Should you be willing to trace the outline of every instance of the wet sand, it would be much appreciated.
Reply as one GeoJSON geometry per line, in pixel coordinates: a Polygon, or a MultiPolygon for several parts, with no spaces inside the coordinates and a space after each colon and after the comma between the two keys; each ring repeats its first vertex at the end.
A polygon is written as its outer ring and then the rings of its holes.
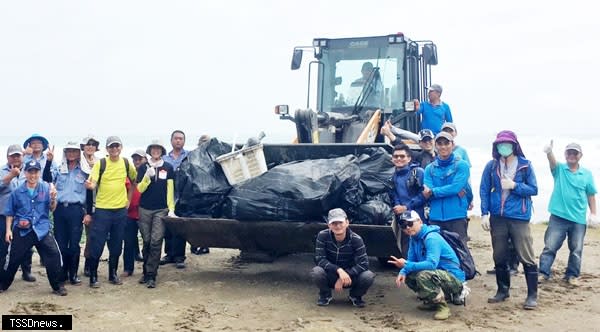
{"type": "MultiPolygon", "coordinates": [[[[160,267],[157,289],[149,289],[137,283],[142,266],[137,262],[134,275],[124,279],[124,285],[116,286],[107,283],[107,263],[102,261],[99,269],[101,288],[93,290],[87,286],[87,278],[82,286],[68,286],[69,295],[65,297],[52,296],[45,275],[45,270],[37,264],[36,255],[33,269],[38,281],[34,283],[26,283],[18,278],[8,291],[0,294],[0,313],[5,314],[73,314],[73,330],[78,331],[289,331],[486,331],[490,330],[513,331],[576,331],[597,329],[600,324],[600,230],[588,230],[584,246],[582,273],[579,287],[569,287],[560,281],[566,265],[568,251],[565,242],[553,267],[556,279],[540,287],[538,310],[526,311],[521,308],[526,294],[526,287],[522,272],[512,279],[511,297],[506,302],[492,305],[485,300],[495,292],[495,277],[484,272],[493,266],[489,234],[482,231],[476,219],[470,227],[470,246],[482,275],[469,282],[472,291],[466,306],[451,306],[452,317],[446,322],[433,321],[431,312],[423,312],[416,309],[418,302],[414,293],[405,288],[397,289],[394,282],[397,271],[380,267],[375,259],[371,259],[371,267],[377,274],[376,282],[365,297],[368,306],[362,309],[353,308],[347,299],[347,293],[336,294],[329,307],[321,308],[316,305],[317,291],[310,281],[308,274],[314,263],[311,255],[292,255],[281,258],[272,263],[249,263],[240,261],[238,250],[212,248],[210,255],[188,255],[187,268],[179,271],[173,264],[160,267]]],[[[538,256],[543,247],[544,224],[533,227],[535,252],[538,256]]]]}

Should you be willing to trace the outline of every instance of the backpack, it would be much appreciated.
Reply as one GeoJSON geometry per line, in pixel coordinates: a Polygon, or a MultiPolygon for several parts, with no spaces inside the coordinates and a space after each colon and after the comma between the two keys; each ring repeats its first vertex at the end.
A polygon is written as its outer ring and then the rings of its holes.
{"type": "MultiPolygon", "coordinates": [[[[446,230],[440,229],[440,234],[444,240],[448,243],[458,257],[460,268],[465,274],[465,279],[470,280],[474,278],[479,273],[476,268],[474,260],[466,243],[461,240],[459,234],[446,230]]],[[[430,232],[425,235],[424,241],[427,236],[430,232]]]]}
{"type": "MultiPolygon", "coordinates": [[[[98,181],[97,179],[96,184],[98,188],[103,174],[106,169],[106,158],[101,158],[100,161],[100,165],[98,181]]],[[[126,172],[126,176],[131,181],[129,182],[134,183],[134,181],[130,178],[129,177],[129,162],[127,158],[121,158],[124,160],[126,172]]]]}

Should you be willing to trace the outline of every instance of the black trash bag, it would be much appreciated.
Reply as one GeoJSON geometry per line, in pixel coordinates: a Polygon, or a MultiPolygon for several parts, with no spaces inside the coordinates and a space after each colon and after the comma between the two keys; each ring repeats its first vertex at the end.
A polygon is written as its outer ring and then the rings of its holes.
{"type": "Polygon", "coordinates": [[[329,159],[321,159],[287,163],[275,167],[260,176],[235,185],[225,200],[223,211],[226,217],[240,220],[263,221],[323,221],[323,217],[330,209],[340,207],[345,209],[353,206],[357,206],[361,203],[363,194],[360,184],[360,170],[355,156],[350,155],[342,157],[329,159]]]}
{"type": "Polygon", "coordinates": [[[364,203],[360,205],[358,210],[357,217],[351,221],[356,224],[381,225],[390,225],[394,217],[393,211],[389,204],[385,202],[377,200],[372,200],[364,203]]]}
{"type": "Polygon", "coordinates": [[[360,181],[365,194],[371,196],[389,192],[392,188],[392,178],[394,170],[394,166],[391,160],[391,155],[382,147],[368,149],[367,153],[360,156],[359,159],[359,165],[361,172],[361,176],[360,181]]]}
{"type": "Polygon", "coordinates": [[[214,160],[221,155],[231,152],[231,145],[220,141],[213,137],[212,139],[199,145],[195,150],[191,151],[176,172],[176,181],[175,179],[177,197],[176,212],[178,216],[187,217],[220,217],[221,213],[221,206],[224,198],[231,189],[226,177],[221,168],[214,160]]]}

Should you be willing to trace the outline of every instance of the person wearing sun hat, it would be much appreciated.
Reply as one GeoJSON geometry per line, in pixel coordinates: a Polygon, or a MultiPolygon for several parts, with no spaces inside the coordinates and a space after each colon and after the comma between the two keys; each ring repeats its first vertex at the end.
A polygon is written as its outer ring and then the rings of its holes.
{"type": "Polygon", "coordinates": [[[481,221],[482,228],[486,231],[490,231],[497,287],[497,293],[488,299],[488,303],[496,303],[505,301],[509,296],[511,271],[511,265],[515,257],[523,264],[527,289],[527,298],[522,308],[530,310],[537,307],[537,292],[538,272],[533,247],[533,241],[530,229],[530,222],[532,211],[532,196],[537,195],[538,189],[536,177],[531,162],[526,159],[515,133],[509,130],[504,130],[498,133],[492,145],[492,153],[493,159],[487,163],[482,174],[480,185],[481,209],[482,216],[481,221]]]}
{"type": "Polygon", "coordinates": [[[577,143],[571,143],[566,146],[564,153],[565,163],[557,162],[553,152],[553,141],[544,148],[548,160],[551,172],[554,179],[554,188],[550,200],[548,209],[550,213],[549,223],[544,236],[544,248],[539,259],[540,282],[544,282],[552,277],[552,266],[557,253],[566,237],[569,245],[569,257],[563,280],[569,285],[578,287],[578,281],[581,271],[582,254],[587,227],[596,228],[600,226],[600,221],[597,214],[597,209],[595,196],[597,191],[592,172],[580,165],[580,161],[583,155],[582,147],[577,143]],[[586,218],[588,207],[590,214],[586,218]]]}
{"type": "Polygon", "coordinates": [[[58,169],[58,165],[53,161],[54,153],[54,146],[50,146],[48,140],[44,136],[37,134],[33,134],[25,140],[23,144],[24,154],[23,159],[23,163],[26,164],[30,161],[34,160],[39,162],[41,166],[43,171],[46,167],[47,162],[52,163],[49,165],[52,178],[56,176],[58,169]],[[47,153],[44,156],[44,151],[47,153]]]}
{"type": "Polygon", "coordinates": [[[145,283],[148,288],[155,288],[157,275],[165,230],[163,217],[175,217],[174,181],[175,173],[172,165],[162,159],[166,154],[166,149],[160,140],[153,140],[146,149],[146,154],[151,157],[146,164],[142,164],[138,169],[137,188],[141,194],[139,210],[139,219],[138,223],[143,241],[143,248],[142,252],[144,259],[143,275],[139,283],[145,283]]]}
{"type": "Polygon", "coordinates": [[[83,230],[83,220],[90,217],[87,213],[88,205],[92,205],[92,201],[87,201],[86,189],[84,183],[88,176],[81,168],[82,161],[80,145],[75,141],[70,141],[63,147],[63,159],[56,177],[54,181],[57,189],[57,198],[58,204],[54,214],[54,233],[63,257],[63,280],[69,282],[73,285],[80,285],[81,281],[78,276],[78,272],[80,257],[80,242],[83,230]]]}

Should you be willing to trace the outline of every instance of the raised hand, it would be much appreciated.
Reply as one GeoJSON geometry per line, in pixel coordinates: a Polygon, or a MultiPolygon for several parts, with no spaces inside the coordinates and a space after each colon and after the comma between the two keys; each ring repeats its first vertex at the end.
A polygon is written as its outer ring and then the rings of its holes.
{"type": "Polygon", "coordinates": [[[10,175],[14,178],[18,178],[20,174],[21,171],[20,168],[16,167],[13,165],[12,164],[10,171],[10,175]]]}
{"type": "Polygon", "coordinates": [[[51,147],[47,150],[46,155],[47,161],[52,161],[54,157],[54,150],[55,146],[53,144],[52,147],[51,147]]]}
{"type": "Polygon", "coordinates": [[[553,147],[553,140],[550,140],[550,143],[544,146],[543,152],[547,154],[552,153],[553,147]]]}

